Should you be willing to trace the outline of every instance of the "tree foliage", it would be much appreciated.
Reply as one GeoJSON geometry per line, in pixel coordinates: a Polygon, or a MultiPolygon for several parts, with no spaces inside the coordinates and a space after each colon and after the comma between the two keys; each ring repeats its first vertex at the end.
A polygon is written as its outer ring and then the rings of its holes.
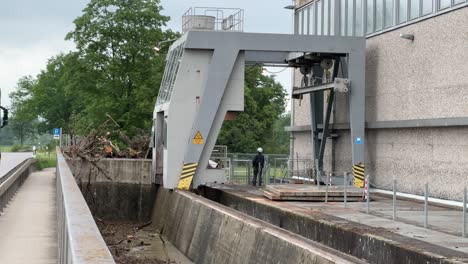
{"type": "Polygon", "coordinates": [[[286,93],[282,86],[272,77],[262,75],[262,67],[247,67],[245,75],[245,103],[244,112],[239,113],[235,121],[225,121],[218,139],[218,144],[223,145],[228,145],[228,152],[251,153],[256,152],[257,147],[262,147],[267,151],[276,152],[280,151],[276,147],[276,143],[270,140],[274,132],[274,124],[284,112],[286,104],[286,93]]]}
{"type": "MultiPolygon", "coordinates": [[[[21,122],[32,122],[39,119],[38,132],[50,132],[55,127],[63,127],[65,134],[84,133],[90,128],[96,128],[106,120],[109,113],[128,136],[132,136],[142,129],[150,132],[153,110],[163,73],[168,44],[158,54],[153,49],[158,42],[177,38],[179,34],[169,30],[162,30],[170,18],[160,14],[161,9],[160,0],[91,0],[81,15],[74,22],[76,28],[65,36],[76,44],[76,51],[51,57],[46,67],[36,78],[26,77],[20,80],[16,91],[11,94],[14,112],[15,126],[20,129],[21,122]]],[[[245,96],[245,111],[239,114],[237,120],[225,123],[219,138],[219,144],[228,145],[230,152],[254,152],[259,145],[269,152],[284,152],[283,139],[288,135],[283,133],[283,117],[286,101],[286,94],[280,84],[271,77],[262,75],[261,67],[251,67],[246,69],[245,96]]]]}
{"type": "Polygon", "coordinates": [[[11,93],[10,96],[13,102],[11,109],[12,118],[10,117],[8,128],[10,130],[14,133],[14,137],[19,140],[21,145],[25,144],[24,143],[25,139],[33,137],[37,134],[37,116],[29,100],[31,97],[31,92],[33,88],[36,84],[36,82],[31,76],[27,76],[22,78],[18,81],[16,91],[11,93]]]}
{"type": "Polygon", "coordinates": [[[165,56],[155,53],[154,48],[158,42],[174,38],[179,35],[169,30],[162,30],[169,18],[160,14],[161,8],[158,0],[92,0],[84,10],[82,15],[75,20],[75,29],[67,35],[66,39],[76,42],[77,51],[58,55],[49,60],[46,68],[34,79],[29,77],[30,87],[24,89],[19,86],[17,91],[12,94],[12,102],[22,101],[21,111],[35,113],[41,120],[40,131],[50,131],[55,127],[63,127],[66,133],[73,132],[70,124],[82,131],[90,127],[96,127],[106,119],[106,114],[112,115],[122,129],[130,135],[139,129],[143,128],[149,131],[154,103],[156,99],[164,68],[165,56]]]}

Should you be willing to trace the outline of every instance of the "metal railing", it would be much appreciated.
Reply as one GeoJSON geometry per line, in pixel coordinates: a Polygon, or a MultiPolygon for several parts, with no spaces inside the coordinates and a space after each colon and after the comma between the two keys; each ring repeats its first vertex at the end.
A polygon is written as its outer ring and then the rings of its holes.
{"type": "Polygon", "coordinates": [[[17,192],[19,188],[23,183],[32,171],[33,170],[34,160],[32,159],[27,159],[7,173],[0,179],[0,211],[8,204],[11,199],[17,192]]]}
{"type": "Polygon", "coordinates": [[[85,200],[79,188],[65,159],[61,153],[60,148],[57,148],[57,165],[56,169],[57,205],[58,241],[58,251],[59,263],[87,264],[88,263],[115,263],[113,258],[101,235],[85,200]]]}
{"type": "Polygon", "coordinates": [[[185,12],[182,17],[182,29],[183,33],[193,29],[209,29],[213,30],[234,31],[244,31],[244,10],[236,8],[226,8],[204,7],[192,7],[185,12]]]}

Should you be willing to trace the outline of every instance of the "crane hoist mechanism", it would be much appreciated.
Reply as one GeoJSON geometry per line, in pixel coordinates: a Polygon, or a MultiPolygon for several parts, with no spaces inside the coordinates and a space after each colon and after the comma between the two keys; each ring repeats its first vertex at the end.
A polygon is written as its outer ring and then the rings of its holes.
{"type": "MultiPolygon", "coordinates": [[[[217,30],[208,23],[208,28],[202,28],[203,23],[195,23],[196,27],[183,29],[186,33],[172,44],[167,55],[166,66],[153,114],[152,167],[153,181],[169,189],[177,188],[187,190],[208,183],[226,183],[225,171],[221,169],[212,169],[209,165],[209,160],[224,120],[233,113],[243,111],[244,107],[244,71],[246,65],[256,65],[286,67],[297,69],[302,75],[301,85],[293,88],[292,95],[293,99],[300,99],[309,93],[312,148],[311,159],[315,161],[319,174],[323,169],[323,160],[327,138],[330,137],[330,118],[336,94],[343,94],[345,99],[340,101],[340,110],[349,112],[352,148],[352,165],[364,164],[365,94],[365,37],[322,36],[279,34],[247,33],[231,30],[217,30]]],[[[196,16],[197,21],[204,21],[201,16],[196,16]]]]}

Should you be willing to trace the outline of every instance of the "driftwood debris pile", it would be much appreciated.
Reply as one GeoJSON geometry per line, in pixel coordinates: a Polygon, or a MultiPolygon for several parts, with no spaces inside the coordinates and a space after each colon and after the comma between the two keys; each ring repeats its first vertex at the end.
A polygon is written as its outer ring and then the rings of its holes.
{"type": "Polygon", "coordinates": [[[149,154],[150,135],[141,130],[139,133],[131,138],[125,134],[111,116],[107,115],[109,118],[96,129],[92,129],[84,136],[74,136],[70,145],[64,148],[64,153],[70,158],[79,158],[87,160],[94,163],[102,158],[147,158],[149,154]],[[117,145],[116,141],[120,141],[117,145]]]}

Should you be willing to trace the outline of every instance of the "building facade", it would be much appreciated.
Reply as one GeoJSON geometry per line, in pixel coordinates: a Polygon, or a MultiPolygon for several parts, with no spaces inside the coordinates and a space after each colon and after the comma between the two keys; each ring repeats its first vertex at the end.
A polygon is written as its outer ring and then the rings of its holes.
{"type": "MultiPolygon", "coordinates": [[[[295,34],[365,36],[367,40],[366,56],[366,174],[370,175],[372,184],[378,188],[391,189],[393,180],[397,180],[398,191],[422,195],[425,182],[429,183],[430,195],[438,198],[462,200],[463,186],[468,185],[468,0],[321,0],[315,1],[295,0],[295,34]]],[[[328,139],[323,168],[330,172],[351,172],[351,143],[346,96],[338,96],[335,101],[332,119],[332,133],[337,136],[328,139]]],[[[292,104],[292,124],[288,129],[291,133],[291,158],[312,159],[309,100],[306,95],[302,100],[294,100],[292,104]]],[[[294,76],[295,84],[299,85],[301,76],[296,72],[294,76]]]]}

